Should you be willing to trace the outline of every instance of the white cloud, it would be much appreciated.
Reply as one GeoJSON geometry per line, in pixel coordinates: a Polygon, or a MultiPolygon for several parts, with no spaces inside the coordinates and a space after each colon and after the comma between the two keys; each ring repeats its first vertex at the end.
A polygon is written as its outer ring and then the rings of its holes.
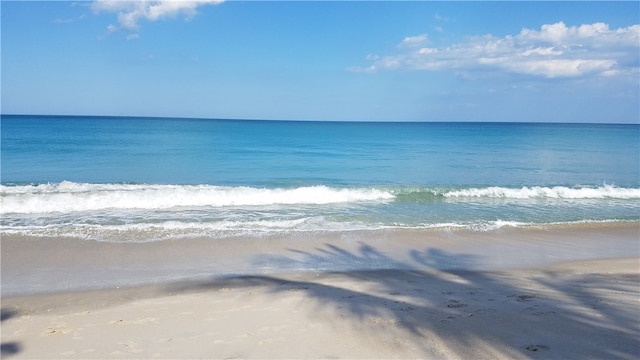
{"type": "Polygon", "coordinates": [[[421,34],[421,35],[405,37],[402,41],[398,46],[400,48],[412,48],[419,47],[424,44],[428,43],[428,35],[426,34],[421,34]]]}
{"type": "MultiPolygon", "coordinates": [[[[91,5],[92,10],[97,13],[117,13],[118,26],[112,24],[108,26],[107,33],[112,33],[121,29],[136,32],[139,28],[139,24],[140,20],[155,21],[162,19],[179,16],[183,16],[188,19],[196,15],[198,7],[205,5],[216,4],[223,2],[223,0],[198,0],[194,1],[184,0],[153,1],[149,0],[125,1],[127,0],[96,0],[91,5]]],[[[128,37],[137,37],[137,33],[128,37]]]]}
{"type": "Polygon", "coordinates": [[[640,24],[611,30],[607,24],[598,23],[567,27],[563,22],[541,25],[540,30],[523,29],[519,34],[499,38],[489,35],[469,37],[466,42],[438,48],[420,46],[428,39],[426,35],[405,38],[398,46],[399,53],[392,55],[367,57],[373,62],[370,66],[350,69],[355,71],[372,72],[390,69],[436,70],[450,70],[458,72],[485,71],[499,71],[551,78],[562,77],[577,77],[591,75],[611,76],[618,74],[638,73],[640,64],[640,24]]]}
{"type": "Polygon", "coordinates": [[[84,14],[79,16],[71,18],[57,18],[53,20],[53,23],[56,24],[68,24],[77,22],[85,19],[87,17],[84,14]]]}
{"type": "Polygon", "coordinates": [[[434,17],[435,20],[442,22],[450,22],[452,19],[450,17],[444,16],[437,14],[435,14],[434,17]]]}

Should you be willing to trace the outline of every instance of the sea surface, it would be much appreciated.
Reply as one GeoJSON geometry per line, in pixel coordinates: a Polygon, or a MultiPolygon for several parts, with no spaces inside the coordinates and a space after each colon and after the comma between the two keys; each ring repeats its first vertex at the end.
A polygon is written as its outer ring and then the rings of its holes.
{"type": "Polygon", "coordinates": [[[623,222],[640,221],[640,125],[519,123],[302,122],[119,117],[53,116],[1,116],[0,233],[39,237],[68,237],[110,242],[144,242],[195,237],[219,238],[252,237],[393,229],[433,229],[485,231],[505,227],[542,227],[558,224],[623,222]]]}

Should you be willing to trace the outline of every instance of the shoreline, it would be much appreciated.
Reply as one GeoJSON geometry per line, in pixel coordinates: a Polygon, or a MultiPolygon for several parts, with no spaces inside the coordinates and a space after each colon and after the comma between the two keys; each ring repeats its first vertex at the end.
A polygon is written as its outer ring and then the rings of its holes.
{"type": "Polygon", "coordinates": [[[640,266],[640,260],[636,257],[560,263],[536,268],[494,271],[443,270],[386,270],[250,275],[194,281],[173,282],[148,286],[2,298],[2,358],[120,358],[478,358],[511,359],[562,358],[570,359],[597,358],[634,359],[640,350],[640,266]]]}
{"type": "Polygon", "coordinates": [[[559,225],[531,228],[505,227],[490,231],[448,230],[391,230],[290,234],[267,237],[247,237],[218,239],[206,238],[192,238],[140,243],[132,242],[107,242],[68,238],[40,238],[6,235],[0,237],[1,255],[2,297],[152,285],[181,281],[195,281],[249,275],[264,275],[288,273],[313,273],[381,270],[416,270],[421,271],[444,270],[494,271],[545,267],[557,263],[587,260],[640,257],[640,221],[573,225],[559,225]]]}

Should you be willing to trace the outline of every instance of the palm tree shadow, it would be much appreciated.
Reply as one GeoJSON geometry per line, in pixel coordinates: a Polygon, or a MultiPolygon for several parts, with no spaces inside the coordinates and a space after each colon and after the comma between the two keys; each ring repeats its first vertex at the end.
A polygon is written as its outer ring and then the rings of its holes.
{"type": "Polygon", "coordinates": [[[476,268],[477,259],[477,255],[461,254],[455,254],[436,248],[430,248],[421,252],[414,249],[410,251],[410,255],[413,260],[418,263],[429,268],[446,271],[456,270],[471,269],[476,268]]]}
{"type": "MultiPolygon", "coordinates": [[[[467,306],[458,295],[471,291],[473,284],[448,280],[394,259],[368,244],[362,243],[352,252],[329,243],[313,252],[290,249],[293,256],[257,256],[253,264],[260,266],[267,264],[278,268],[293,269],[340,269],[329,273],[362,283],[369,283],[376,288],[377,292],[340,287],[312,282],[288,281],[284,283],[268,276],[251,276],[251,280],[280,285],[271,289],[275,292],[284,291],[291,288],[302,289],[312,298],[317,299],[320,312],[329,308],[339,309],[364,324],[369,320],[384,318],[383,323],[394,323],[415,336],[422,336],[430,329],[430,325],[421,321],[425,318],[415,315],[421,313],[431,319],[447,320],[467,306]],[[441,303],[433,306],[434,300],[441,303]]],[[[421,252],[416,250],[410,252],[410,257],[424,268],[442,270],[453,278],[460,278],[458,272],[463,273],[465,268],[473,268],[476,261],[476,256],[467,254],[453,254],[440,249],[430,248],[421,252]]]]}
{"type": "MultiPolygon", "coordinates": [[[[2,342],[0,345],[0,356],[5,357],[3,356],[8,356],[16,354],[21,351],[21,347],[20,343],[16,342],[2,342]]],[[[0,310],[0,321],[3,322],[17,315],[17,311],[10,309],[6,309],[4,308],[0,310]]]]}
{"type": "Polygon", "coordinates": [[[259,268],[272,268],[288,270],[303,270],[310,271],[314,270],[323,271],[344,271],[380,269],[409,269],[408,265],[398,261],[384,254],[368,244],[360,243],[357,251],[351,252],[347,250],[331,244],[326,244],[324,248],[317,248],[315,252],[311,252],[294,249],[287,249],[291,252],[292,256],[280,255],[260,255],[254,259],[253,265],[259,268]]]}
{"type": "MultiPolygon", "coordinates": [[[[304,281],[272,276],[243,276],[200,285],[206,286],[247,286],[264,285],[271,293],[284,293],[292,290],[303,291],[309,299],[316,299],[314,313],[339,313],[360,326],[389,326],[407,332],[415,342],[412,346],[430,354],[428,338],[455,339],[458,347],[471,349],[479,343],[495,348],[499,348],[510,357],[529,357],[534,356],[572,358],[594,357],[598,358],[633,357],[640,349],[640,331],[636,323],[635,309],[610,307],[601,307],[590,317],[569,303],[558,301],[513,282],[514,278],[498,274],[464,270],[474,268],[477,259],[474,255],[450,253],[436,248],[410,251],[409,257],[423,268],[396,260],[367,244],[361,244],[356,250],[350,251],[335,245],[326,245],[313,251],[290,250],[291,256],[256,255],[254,264],[260,266],[268,265],[283,269],[339,270],[326,272],[316,280],[308,276],[304,281]],[[510,326],[501,326],[505,320],[531,325],[517,328],[522,333],[514,333],[510,326]],[[589,342],[595,332],[601,338],[600,342],[589,342]],[[496,325],[487,327],[493,317],[496,325]]],[[[566,281],[552,284],[536,279],[527,279],[533,284],[537,284],[570,298],[584,307],[592,306],[583,299],[594,299],[593,294],[568,289],[566,281]]],[[[572,287],[596,285],[594,276],[587,275],[573,279],[572,287]]],[[[460,357],[479,356],[472,353],[456,354],[460,357]]]]}

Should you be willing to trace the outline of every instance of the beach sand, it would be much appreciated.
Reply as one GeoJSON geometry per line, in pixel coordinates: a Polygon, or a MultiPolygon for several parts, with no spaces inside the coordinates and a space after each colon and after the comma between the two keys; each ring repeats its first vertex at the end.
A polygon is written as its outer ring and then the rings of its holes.
{"type": "MultiPolygon", "coordinates": [[[[270,271],[220,276],[150,282],[134,286],[108,286],[84,290],[23,292],[27,288],[14,285],[15,280],[36,282],[47,269],[71,256],[61,241],[49,254],[52,258],[30,276],[26,268],[39,268],[33,264],[33,242],[2,238],[2,280],[11,286],[2,296],[2,357],[14,359],[53,358],[217,358],[350,358],[543,359],[637,359],[640,355],[640,268],[638,223],[624,225],[538,230],[511,230],[486,234],[445,234],[427,244],[413,234],[386,248],[390,238],[353,243],[337,242],[267,249],[270,271]],[[632,246],[627,256],[609,256],[611,249],[632,246]],[[482,255],[504,250],[504,255],[493,258],[482,255]],[[512,257],[496,266],[490,266],[494,259],[512,257]],[[311,264],[303,271],[295,270],[304,260],[311,264]],[[339,270],[322,269],[319,264],[338,266],[339,270]],[[579,251],[564,251],[582,241],[579,251]],[[364,269],[345,266],[350,261],[364,269]],[[495,247],[486,248],[491,238],[495,247]],[[364,270],[366,262],[375,264],[364,270]]],[[[127,257],[90,258],[93,250],[74,248],[80,256],[74,266],[65,268],[51,276],[85,267],[91,269],[126,265],[127,257]]],[[[152,258],[164,257],[161,243],[143,263],[150,267],[152,258]]],[[[117,249],[124,244],[94,244],[102,251],[117,249]]],[[[203,245],[195,241],[183,250],[190,255],[190,246],[203,245]]],[[[238,259],[246,259],[244,250],[237,250],[238,259]]],[[[134,261],[135,245],[127,253],[134,261]]],[[[249,265],[266,264],[255,260],[249,265]]]]}

